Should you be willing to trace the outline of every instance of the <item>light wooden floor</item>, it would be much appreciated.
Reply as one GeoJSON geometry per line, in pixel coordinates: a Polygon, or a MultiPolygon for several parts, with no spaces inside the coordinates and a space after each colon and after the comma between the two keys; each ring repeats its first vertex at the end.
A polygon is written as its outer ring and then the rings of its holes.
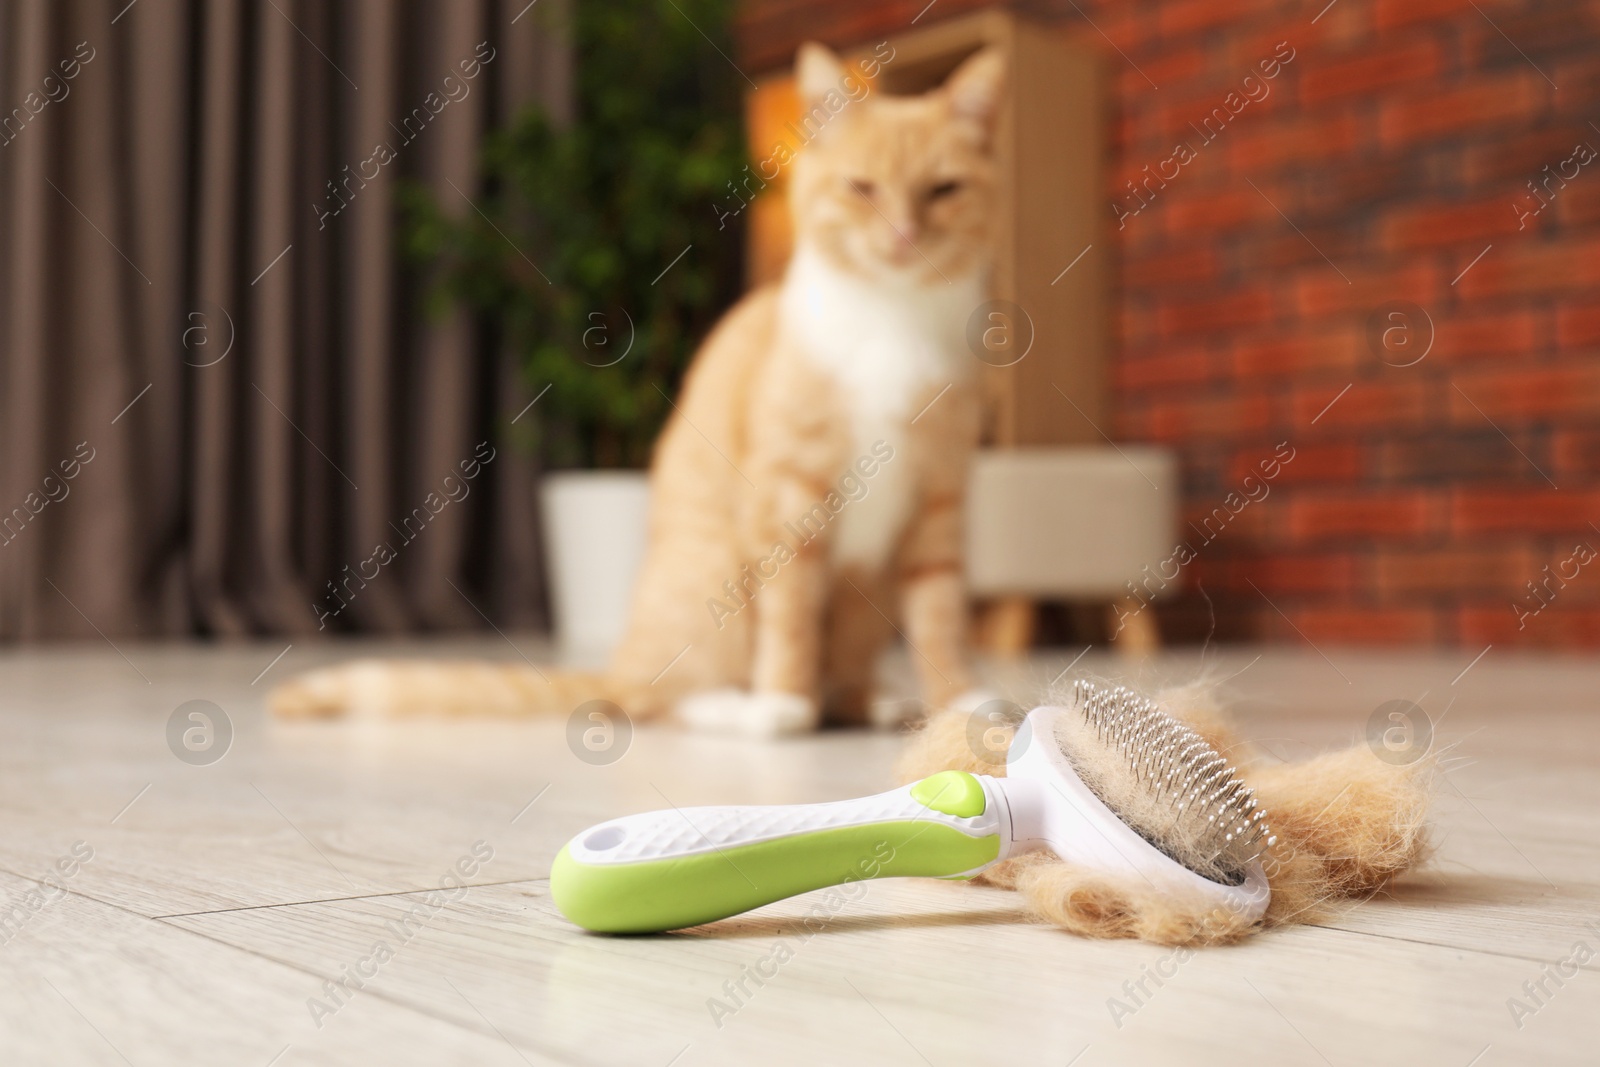
{"type": "MultiPolygon", "coordinates": [[[[505,1064],[558,1062],[690,1067],[710,1063],[937,1064],[1405,1064],[1409,1067],[1599,1062],[1600,960],[1565,978],[1518,1027],[1509,1006],[1580,942],[1600,951],[1600,661],[1518,658],[1495,649],[1458,678],[1472,655],[1395,656],[1339,651],[1212,651],[1249,731],[1287,758],[1360,738],[1372,709],[1393,697],[1420,701],[1459,756],[1438,805],[1439,857],[1431,869],[1326,925],[1277,932],[1178,962],[1148,944],[1085,942],[1027,921],[1010,893],[932,881],[876,882],[817,931],[801,923],[808,899],[678,935],[623,940],[580,934],[551,909],[545,878],[558,845],[595,820],[671,804],[816,801],[884,789],[898,741],[889,735],[841,734],[759,744],[640,728],[620,762],[592,767],[567,749],[564,723],[283,724],[262,717],[261,694],[273,680],[350,650],[296,646],[254,684],[283,646],[123,647],[10,652],[0,658],[0,898],[18,906],[0,926],[0,1061],[9,1064],[505,1064]],[[210,766],[188,766],[169,752],[165,724],[176,706],[200,698],[222,706],[236,729],[228,755],[210,766]],[[460,897],[435,908],[429,892],[475,844],[491,854],[460,897]],[[1114,1019],[1109,1001],[1155,966],[1174,974],[1127,1017],[1114,1019]],[[323,985],[359,968],[372,976],[344,1003],[325,997],[323,985]],[[365,964],[382,942],[393,958],[365,964]],[[412,910],[411,933],[390,925],[412,910]],[[32,911],[29,891],[52,898],[32,911]]],[[[997,677],[1022,695],[1063,668],[1077,649],[997,677]]],[[[1201,661],[1192,653],[1166,657],[1134,680],[1192,678],[1201,661]]],[[[515,655],[500,641],[428,650],[515,655]]],[[[1113,671],[1118,662],[1093,651],[1078,666],[1113,671]]]]}

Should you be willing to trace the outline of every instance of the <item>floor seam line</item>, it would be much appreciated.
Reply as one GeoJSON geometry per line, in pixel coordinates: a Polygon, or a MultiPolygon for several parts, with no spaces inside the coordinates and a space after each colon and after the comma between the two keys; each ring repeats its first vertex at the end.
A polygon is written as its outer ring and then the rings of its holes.
{"type": "Polygon", "coordinates": [[[1468,946],[1441,943],[1371,931],[1359,930],[1316,923],[1304,923],[1299,925],[1316,929],[1378,939],[1462,952],[1470,952],[1478,955],[1501,959],[1513,959],[1537,963],[1550,962],[1544,958],[1468,946]]]}
{"type": "MultiPolygon", "coordinates": [[[[196,936],[226,948],[234,950],[264,961],[326,982],[329,977],[300,964],[222,939],[206,932],[161,920],[155,920],[172,930],[196,936]]],[[[459,1019],[427,1009],[421,1005],[380,991],[372,991],[372,997],[390,1005],[484,1037],[500,1036],[493,1031],[466,1024],[459,1019]]],[[[533,1046],[541,1055],[559,1059],[555,1054],[537,1046],[533,1046]]],[[[362,986],[358,992],[368,992],[368,987],[362,986]]],[[[514,1050],[521,1050],[515,1045],[514,1050]]]]}
{"type": "MultiPolygon", "coordinates": [[[[316,904],[378,899],[446,891],[439,887],[403,890],[329,898],[281,902],[188,912],[156,915],[145,917],[160,920],[212,915],[231,914],[242,912],[304,906],[316,904]]],[[[538,878],[509,879],[503,881],[467,884],[463,888],[472,889],[522,884],[548,883],[548,877],[538,878]]]]}

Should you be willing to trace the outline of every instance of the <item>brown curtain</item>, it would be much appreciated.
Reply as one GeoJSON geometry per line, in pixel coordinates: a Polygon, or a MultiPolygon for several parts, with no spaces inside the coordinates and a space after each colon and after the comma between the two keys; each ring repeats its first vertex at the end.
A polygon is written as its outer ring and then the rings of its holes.
{"type": "Polygon", "coordinates": [[[451,211],[473,212],[475,157],[484,133],[535,100],[563,115],[570,107],[569,58],[560,33],[561,0],[441,0],[429,4],[377,0],[3,0],[0,16],[0,638],[286,633],[360,629],[388,632],[486,625],[527,626],[542,623],[532,461],[511,442],[512,421],[531,397],[486,322],[427,313],[428,273],[401,263],[394,194],[397,180],[422,179],[451,211]]]}

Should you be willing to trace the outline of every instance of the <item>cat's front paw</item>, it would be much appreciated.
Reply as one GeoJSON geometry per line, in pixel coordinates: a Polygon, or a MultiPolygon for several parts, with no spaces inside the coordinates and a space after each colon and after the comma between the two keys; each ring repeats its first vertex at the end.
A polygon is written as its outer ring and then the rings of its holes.
{"type": "Polygon", "coordinates": [[[880,698],[872,701],[868,708],[866,719],[868,725],[875,730],[898,731],[924,719],[925,712],[921,701],[914,699],[902,699],[880,698]]]}
{"type": "Polygon", "coordinates": [[[948,702],[947,709],[965,714],[974,713],[986,704],[1004,699],[999,692],[983,686],[977,686],[959,693],[948,702]]]}
{"type": "Polygon", "coordinates": [[[816,701],[798,694],[775,692],[756,692],[727,688],[695,693],[680,699],[675,706],[676,716],[695,731],[761,738],[795,735],[814,731],[820,723],[820,710],[816,701]]]}

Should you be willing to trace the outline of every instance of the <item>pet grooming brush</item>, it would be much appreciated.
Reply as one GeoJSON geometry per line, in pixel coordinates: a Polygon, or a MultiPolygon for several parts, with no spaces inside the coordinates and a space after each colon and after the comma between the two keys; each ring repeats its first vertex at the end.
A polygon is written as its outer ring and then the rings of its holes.
{"type": "Polygon", "coordinates": [[[1265,912],[1270,892],[1259,857],[1274,841],[1254,798],[1228,761],[1199,735],[1135,692],[1076,682],[1071,707],[1038,706],[1024,718],[1011,744],[1004,779],[946,770],[896,790],[860,799],[808,805],[685,808],[634,815],[602,823],[574,837],[558,854],[551,873],[551,897],[566,918],[590,930],[614,933],[658,932],[706,923],[804,892],[866,878],[900,876],[971,877],[1003,859],[1046,848],[1068,863],[1119,875],[1253,922],[1265,912]]]}

